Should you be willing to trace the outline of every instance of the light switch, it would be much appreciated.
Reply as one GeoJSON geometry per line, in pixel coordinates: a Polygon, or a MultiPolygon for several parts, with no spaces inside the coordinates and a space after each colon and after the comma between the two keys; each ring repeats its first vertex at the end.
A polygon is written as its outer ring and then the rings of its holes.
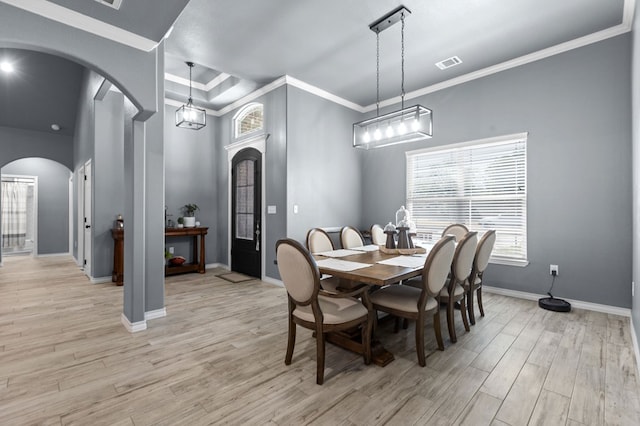
{"type": "Polygon", "coordinates": [[[296,204],[294,204],[293,209],[293,213],[296,214],[298,213],[298,205],[296,204]]]}
{"type": "Polygon", "coordinates": [[[267,214],[276,214],[276,205],[269,205],[267,209],[267,214]]]}

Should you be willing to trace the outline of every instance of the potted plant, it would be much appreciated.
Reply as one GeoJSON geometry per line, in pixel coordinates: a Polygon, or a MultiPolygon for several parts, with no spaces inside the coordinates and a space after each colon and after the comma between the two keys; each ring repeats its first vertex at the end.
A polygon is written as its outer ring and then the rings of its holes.
{"type": "Polygon", "coordinates": [[[177,227],[179,228],[183,228],[184,226],[184,218],[182,217],[178,217],[177,220],[177,227]]]}
{"type": "Polygon", "coordinates": [[[187,227],[195,227],[195,212],[200,209],[199,208],[196,204],[186,204],[180,209],[183,211],[184,215],[184,226],[187,227]]]}

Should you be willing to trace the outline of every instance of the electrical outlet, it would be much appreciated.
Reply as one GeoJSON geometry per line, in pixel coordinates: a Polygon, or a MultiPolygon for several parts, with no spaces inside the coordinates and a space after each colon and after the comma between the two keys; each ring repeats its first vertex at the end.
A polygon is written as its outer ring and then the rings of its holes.
{"type": "Polygon", "coordinates": [[[174,254],[174,247],[169,247],[169,252],[170,254],[174,254]]]}
{"type": "Polygon", "coordinates": [[[558,265],[551,264],[550,267],[550,275],[554,276],[558,276],[559,274],[559,269],[558,265]]]}

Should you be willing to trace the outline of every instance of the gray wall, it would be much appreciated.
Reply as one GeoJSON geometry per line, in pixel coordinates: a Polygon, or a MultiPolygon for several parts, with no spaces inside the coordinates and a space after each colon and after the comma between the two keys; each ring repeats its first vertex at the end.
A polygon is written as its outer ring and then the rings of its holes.
{"type": "Polygon", "coordinates": [[[632,77],[631,81],[632,95],[632,127],[633,189],[633,251],[632,278],[636,285],[635,295],[632,299],[632,321],[636,335],[636,342],[640,342],[640,287],[640,244],[640,117],[640,14],[636,12],[634,19],[632,37],[632,77]]]}
{"type": "Polygon", "coordinates": [[[306,233],[311,227],[339,227],[347,225],[362,227],[362,188],[363,184],[360,155],[351,145],[352,124],[362,118],[360,114],[344,107],[313,95],[294,87],[288,87],[287,103],[287,236],[297,239],[304,244],[306,233]],[[298,205],[298,213],[294,215],[294,205],[298,205]]]}
{"type": "Polygon", "coordinates": [[[487,272],[488,285],[543,295],[550,287],[549,263],[559,264],[560,274],[554,288],[554,295],[584,301],[626,308],[630,308],[631,262],[631,161],[630,34],[611,39],[434,93],[409,102],[421,104],[434,109],[434,138],[429,142],[385,148],[363,153],[363,217],[366,224],[391,220],[393,212],[405,201],[405,151],[520,132],[528,132],[528,266],[523,268],[491,264],[487,272]]]}
{"type": "Polygon", "coordinates": [[[1,170],[2,174],[38,176],[37,207],[37,255],[69,253],[69,186],[70,170],[65,166],[52,160],[41,158],[24,158],[5,165],[1,170]]]}
{"type": "Polygon", "coordinates": [[[113,241],[111,233],[117,214],[122,214],[124,207],[124,112],[124,96],[120,93],[109,91],[102,100],[95,100],[95,142],[93,146],[94,155],[92,163],[93,179],[93,220],[92,274],[95,278],[111,276],[113,263],[113,241]]]}
{"type": "MultiPolygon", "coordinates": [[[[165,106],[164,111],[166,119],[164,123],[165,153],[166,157],[164,162],[165,180],[165,204],[172,220],[177,224],[177,218],[183,215],[181,207],[189,203],[195,203],[200,207],[196,214],[196,219],[205,227],[209,227],[208,233],[205,238],[206,244],[206,264],[221,262],[217,252],[218,239],[217,233],[219,210],[226,208],[226,199],[220,200],[218,196],[218,188],[216,184],[216,173],[221,160],[215,152],[215,137],[217,130],[217,117],[207,115],[207,125],[199,131],[175,127],[175,106],[165,106]]],[[[192,259],[192,252],[191,237],[184,238],[172,238],[166,241],[166,247],[172,246],[175,250],[175,255],[182,255],[188,259],[192,259]]]]}
{"type": "Polygon", "coordinates": [[[23,158],[34,157],[46,158],[58,162],[73,170],[73,141],[72,137],[51,132],[39,132],[0,126],[0,167],[12,161],[23,158]]]}

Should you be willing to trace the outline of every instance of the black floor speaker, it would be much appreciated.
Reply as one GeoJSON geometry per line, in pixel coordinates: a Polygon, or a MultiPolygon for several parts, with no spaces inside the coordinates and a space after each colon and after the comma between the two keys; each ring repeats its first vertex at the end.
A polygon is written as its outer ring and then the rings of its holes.
{"type": "Polygon", "coordinates": [[[571,304],[565,300],[552,297],[547,297],[545,298],[541,298],[538,303],[541,308],[552,311],[559,312],[571,312],[571,304]]]}

